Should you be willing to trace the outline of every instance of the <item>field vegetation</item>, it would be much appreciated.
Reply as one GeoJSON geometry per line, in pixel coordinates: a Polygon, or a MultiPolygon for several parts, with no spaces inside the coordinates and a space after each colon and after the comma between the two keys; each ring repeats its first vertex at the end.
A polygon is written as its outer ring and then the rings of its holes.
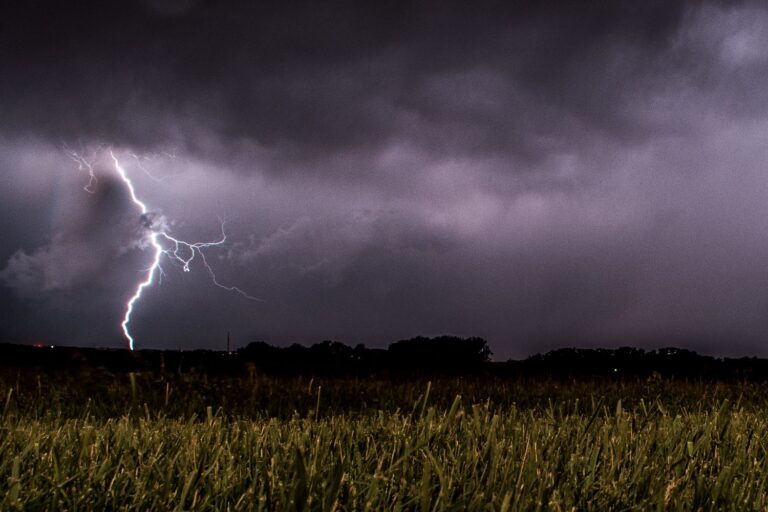
{"type": "Polygon", "coordinates": [[[112,373],[102,369],[42,371],[30,368],[4,371],[0,375],[3,400],[0,422],[0,509],[5,510],[597,510],[765,510],[768,506],[768,450],[767,384],[676,381],[655,377],[643,379],[503,379],[478,376],[395,379],[269,377],[254,372],[237,376],[213,376],[196,371],[168,373],[112,373]]]}

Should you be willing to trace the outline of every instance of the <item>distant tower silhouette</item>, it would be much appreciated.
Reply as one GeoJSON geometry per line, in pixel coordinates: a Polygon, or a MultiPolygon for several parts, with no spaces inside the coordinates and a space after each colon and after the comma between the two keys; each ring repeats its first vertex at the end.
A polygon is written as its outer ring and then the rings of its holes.
{"type": "Polygon", "coordinates": [[[227,331],[227,345],[226,350],[228,355],[229,354],[231,353],[230,346],[230,333],[231,332],[227,331]]]}

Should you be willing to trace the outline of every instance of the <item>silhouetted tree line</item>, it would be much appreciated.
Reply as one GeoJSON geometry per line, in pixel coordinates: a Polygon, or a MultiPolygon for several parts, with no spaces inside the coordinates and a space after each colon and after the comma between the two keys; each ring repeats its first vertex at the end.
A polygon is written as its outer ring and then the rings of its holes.
{"type": "Polygon", "coordinates": [[[510,361],[503,363],[504,369],[503,374],[526,375],[534,376],[543,375],[562,378],[575,378],[587,376],[609,376],[625,378],[665,378],[713,380],[728,379],[768,380],[768,360],[754,357],[732,358],[718,358],[698,354],[690,350],[672,347],[648,351],[631,347],[623,347],[616,349],[587,349],[565,348],[535,355],[521,361],[510,361]]]}
{"type": "Polygon", "coordinates": [[[263,342],[254,342],[239,350],[238,355],[268,373],[285,375],[308,374],[324,376],[348,376],[434,374],[459,374],[476,373],[486,371],[491,353],[486,340],[477,337],[465,338],[443,336],[433,338],[419,337],[397,341],[385,349],[368,348],[361,344],[351,347],[339,342],[325,341],[308,347],[296,344],[283,348],[275,347],[263,342]]]}
{"type": "Polygon", "coordinates": [[[666,348],[648,351],[630,347],[614,349],[586,349],[566,348],[535,355],[519,361],[490,362],[491,351],[485,339],[475,337],[465,338],[442,336],[433,338],[419,337],[394,342],[386,349],[369,348],[361,344],[352,347],[336,341],[325,341],[309,346],[295,344],[287,347],[277,347],[259,340],[231,353],[210,350],[176,351],[77,348],[71,347],[35,347],[24,345],[0,344],[0,367],[16,369],[33,368],[45,371],[62,371],[75,373],[84,369],[111,372],[174,372],[237,375],[257,373],[278,376],[359,377],[400,377],[442,375],[470,375],[494,378],[539,377],[568,379],[589,377],[612,378],[662,378],[724,380],[731,379],[768,381],[768,360],[754,357],[734,358],[718,358],[700,355],[690,350],[675,348],[666,348]]]}

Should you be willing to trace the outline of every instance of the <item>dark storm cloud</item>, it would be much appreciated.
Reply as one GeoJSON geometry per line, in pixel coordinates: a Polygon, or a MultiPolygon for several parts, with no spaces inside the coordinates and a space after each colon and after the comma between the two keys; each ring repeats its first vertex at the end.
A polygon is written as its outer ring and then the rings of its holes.
{"type": "Polygon", "coordinates": [[[93,281],[95,276],[106,275],[117,259],[136,245],[140,239],[139,225],[123,217],[127,206],[120,184],[105,179],[95,191],[93,201],[84,204],[88,207],[80,211],[69,212],[68,218],[57,230],[51,242],[30,252],[19,250],[12,255],[6,267],[0,274],[0,279],[7,285],[17,291],[20,296],[37,298],[44,297],[49,293],[93,281]],[[124,245],[133,240],[131,245],[124,245]]]}
{"type": "MultiPolygon", "coordinates": [[[[47,305],[50,337],[85,343],[99,336],[119,343],[114,323],[148,255],[132,249],[139,220],[123,191],[114,192],[111,210],[81,190],[83,176],[58,148],[63,144],[113,144],[151,208],[174,220],[174,233],[197,240],[217,237],[217,214],[227,219],[228,245],[210,256],[221,280],[240,285],[266,301],[257,305],[212,289],[204,272],[184,277],[170,269],[165,284],[146,296],[135,329],[147,346],[206,346],[227,327],[244,339],[260,337],[282,342],[327,338],[378,343],[415,334],[487,335],[501,358],[564,344],[685,342],[697,348],[725,351],[719,340],[757,352],[767,327],[768,275],[762,262],[768,208],[764,204],[768,92],[768,11],[757,2],[669,1],[392,2],[375,6],[359,3],[152,1],[140,2],[28,2],[4,9],[0,23],[0,155],[3,211],[18,220],[3,227],[3,304],[22,313],[31,309],[18,301],[47,305]],[[108,280],[95,292],[89,270],[108,280]],[[77,320],[74,297],[91,316],[77,320]],[[164,179],[149,181],[141,166],[164,179]]],[[[20,340],[27,329],[7,320],[0,327],[20,340]]],[[[109,159],[100,169],[100,183],[109,188],[109,159]]]]}
{"type": "Polygon", "coordinates": [[[626,117],[622,101],[648,86],[648,72],[668,45],[685,14],[696,4],[680,2],[509,2],[469,6],[464,3],[393,3],[374,8],[356,3],[190,3],[174,9],[135,2],[63,4],[31,1],[4,13],[0,58],[5,71],[0,83],[5,131],[15,135],[23,130],[69,140],[81,136],[152,147],[170,142],[197,145],[197,129],[210,130],[227,141],[241,137],[301,154],[386,144],[390,139],[412,138],[437,150],[546,152],[551,148],[538,141],[564,122],[572,126],[566,135],[595,127],[618,136],[647,128],[626,117]]]}

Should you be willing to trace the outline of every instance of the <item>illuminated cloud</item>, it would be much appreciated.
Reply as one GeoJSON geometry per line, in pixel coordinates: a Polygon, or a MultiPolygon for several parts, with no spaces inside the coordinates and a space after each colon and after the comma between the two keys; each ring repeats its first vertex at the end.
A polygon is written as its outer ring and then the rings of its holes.
{"type": "Polygon", "coordinates": [[[205,276],[181,276],[174,270],[143,301],[135,328],[152,347],[211,346],[229,329],[242,343],[259,337],[277,343],[326,339],[377,344],[421,333],[487,336],[497,357],[517,356],[566,344],[680,344],[713,352],[764,352],[768,298],[767,238],[768,91],[762,86],[768,73],[768,10],[759,2],[594,2],[584,5],[553,1],[500,4],[406,3],[377,7],[328,3],[322,5],[178,2],[167,8],[153,3],[117,6],[86,2],[77,8],[15,6],[0,36],[0,113],[0,197],[5,218],[0,304],[17,313],[0,324],[7,339],[24,339],[35,300],[47,303],[50,326],[44,335],[74,343],[96,340],[77,325],[97,329],[106,344],[121,345],[113,321],[151,255],[136,248],[135,211],[116,188],[106,216],[83,189],[86,177],[61,150],[62,144],[107,142],[126,154],[157,155],[143,164],[163,180],[154,182],[130,159],[125,164],[148,203],[176,223],[169,227],[182,239],[216,239],[220,217],[227,221],[227,243],[209,254],[222,282],[236,283],[265,302],[241,301],[209,286],[205,276]],[[109,280],[108,290],[92,291],[88,268],[109,280]],[[76,293],[80,308],[61,308],[60,295],[76,293]],[[112,218],[105,235],[84,220],[112,218]]]}

